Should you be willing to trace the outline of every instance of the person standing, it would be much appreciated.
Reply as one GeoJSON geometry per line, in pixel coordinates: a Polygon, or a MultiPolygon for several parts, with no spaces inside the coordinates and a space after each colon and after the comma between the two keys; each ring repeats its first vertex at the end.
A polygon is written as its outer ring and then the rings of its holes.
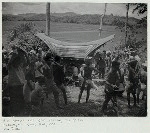
{"type": "Polygon", "coordinates": [[[139,81],[138,80],[136,76],[135,69],[135,68],[137,61],[136,60],[128,62],[128,72],[129,70],[128,79],[130,83],[130,84],[127,90],[127,96],[128,106],[130,109],[130,94],[132,94],[134,99],[134,106],[136,106],[136,90],[138,86],[139,81]]]}
{"type": "Polygon", "coordinates": [[[101,56],[100,55],[98,62],[97,66],[98,64],[99,75],[99,79],[102,78],[104,79],[105,73],[106,64],[105,59],[101,56]]]}
{"type": "Polygon", "coordinates": [[[53,69],[53,65],[52,61],[53,62],[52,58],[52,54],[51,53],[47,53],[44,58],[44,63],[43,61],[44,65],[43,70],[43,74],[45,78],[45,80],[47,91],[46,89],[47,93],[47,94],[51,92],[52,92],[54,96],[55,102],[57,108],[59,109],[63,108],[59,105],[59,93],[58,88],[55,82],[54,83],[53,69]]]}
{"type": "Polygon", "coordinates": [[[143,101],[144,99],[147,95],[147,68],[146,63],[143,63],[142,66],[142,68],[140,72],[140,77],[139,81],[140,79],[139,83],[140,81],[140,86],[137,90],[137,102],[139,105],[139,97],[141,90],[143,92],[142,99],[143,101]]]}
{"type": "Polygon", "coordinates": [[[106,79],[105,88],[105,101],[103,102],[102,111],[105,115],[105,111],[107,110],[107,106],[110,100],[112,101],[115,108],[116,108],[116,112],[118,112],[117,109],[117,105],[118,107],[117,102],[115,89],[116,90],[120,89],[118,88],[119,86],[120,81],[118,80],[120,80],[118,70],[120,64],[118,62],[114,61],[112,63],[112,67],[110,72],[108,74],[106,79]]]}
{"type": "Polygon", "coordinates": [[[35,63],[35,78],[37,82],[38,78],[39,78],[43,77],[42,72],[43,74],[43,67],[42,58],[43,57],[39,56],[37,61],[35,63]]]}
{"type": "Polygon", "coordinates": [[[108,51],[107,54],[107,72],[109,72],[111,67],[112,62],[111,55],[111,51],[108,51]]]}
{"type": "Polygon", "coordinates": [[[75,63],[74,65],[73,63],[73,73],[72,77],[73,81],[77,81],[78,80],[78,76],[79,72],[78,68],[75,63]]]}
{"type": "Polygon", "coordinates": [[[59,89],[62,91],[64,100],[66,105],[67,105],[67,98],[65,86],[64,87],[65,81],[65,74],[63,69],[64,67],[60,64],[61,62],[61,57],[59,56],[55,56],[55,62],[53,66],[53,69],[54,81],[59,89]]]}
{"type": "Polygon", "coordinates": [[[87,93],[86,102],[87,104],[90,94],[90,89],[93,88],[94,88],[94,86],[92,80],[92,71],[94,70],[98,72],[99,71],[95,68],[91,66],[91,59],[87,59],[85,60],[86,66],[84,68],[84,77],[83,75],[84,80],[82,85],[80,89],[79,97],[78,98],[78,103],[80,103],[80,100],[82,96],[82,94],[85,89],[85,85],[87,84],[87,93]]]}
{"type": "Polygon", "coordinates": [[[10,105],[11,115],[13,116],[17,116],[22,115],[24,108],[24,103],[23,88],[25,81],[25,73],[24,69],[26,64],[25,60],[26,54],[26,52],[19,48],[20,47],[14,46],[12,48],[13,51],[11,55],[10,59],[8,63],[8,84],[10,99],[10,105]]]}
{"type": "Polygon", "coordinates": [[[31,111],[31,95],[32,91],[35,87],[35,74],[34,65],[29,65],[29,67],[26,72],[25,76],[26,80],[23,88],[23,92],[25,104],[25,115],[28,116],[30,115],[31,111]]]}

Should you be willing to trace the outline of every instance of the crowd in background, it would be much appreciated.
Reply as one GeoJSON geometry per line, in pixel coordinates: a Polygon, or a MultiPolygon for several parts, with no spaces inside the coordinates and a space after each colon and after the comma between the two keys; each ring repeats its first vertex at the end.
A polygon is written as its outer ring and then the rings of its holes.
{"type": "Polygon", "coordinates": [[[123,92],[127,91],[127,97],[128,107],[131,108],[130,99],[130,94],[132,94],[134,101],[134,106],[138,106],[136,105],[139,104],[139,96],[141,92],[143,92],[142,99],[147,101],[147,64],[145,60],[145,64],[133,49],[127,48],[121,50],[107,51],[103,51],[97,50],[93,56],[85,59],[80,63],[65,64],[60,56],[52,54],[47,47],[38,47],[32,46],[24,48],[24,47],[16,45],[11,46],[12,52],[8,52],[3,46],[2,60],[3,94],[3,116],[37,115],[38,109],[41,111],[43,106],[44,99],[48,97],[50,93],[53,93],[55,102],[57,109],[64,109],[60,104],[59,99],[60,95],[58,90],[61,90],[63,94],[64,102],[67,106],[67,98],[66,87],[69,83],[71,81],[75,83],[79,82],[80,91],[78,99],[79,104],[82,96],[83,91],[86,90],[87,92],[86,102],[88,102],[90,96],[90,92],[91,88],[100,88],[91,80],[94,78],[101,79],[105,81],[105,100],[102,107],[102,110],[105,115],[107,108],[108,102],[111,100],[117,112],[117,94],[121,94],[122,97],[123,92]],[[67,72],[69,70],[65,67],[69,65],[71,66],[71,77],[67,79],[67,72]],[[11,106],[7,106],[8,103],[11,106]]]}

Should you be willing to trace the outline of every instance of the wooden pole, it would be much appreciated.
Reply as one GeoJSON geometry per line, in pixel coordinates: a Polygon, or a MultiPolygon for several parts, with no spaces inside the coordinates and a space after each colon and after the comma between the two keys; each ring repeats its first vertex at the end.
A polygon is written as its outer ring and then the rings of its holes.
{"type": "Polygon", "coordinates": [[[107,4],[105,3],[104,13],[101,17],[99,30],[99,36],[101,37],[102,28],[103,24],[103,17],[105,16],[107,4]]]}
{"type": "Polygon", "coordinates": [[[126,14],[126,18],[125,31],[125,45],[127,48],[127,42],[128,30],[128,16],[129,6],[129,2],[126,6],[127,10],[126,14]]]}
{"type": "Polygon", "coordinates": [[[46,35],[49,36],[50,36],[50,3],[47,3],[46,6],[46,35]]]}

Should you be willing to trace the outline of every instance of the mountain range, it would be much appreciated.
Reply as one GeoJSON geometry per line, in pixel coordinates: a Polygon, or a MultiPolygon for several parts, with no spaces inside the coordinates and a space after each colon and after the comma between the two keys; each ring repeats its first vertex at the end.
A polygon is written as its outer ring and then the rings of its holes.
{"type": "MultiPolygon", "coordinates": [[[[55,22],[70,23],[77,23],[90,24],[94,24],[96,25],[100,23],[101,14],[85,14],[83,15],[77,14],[73,12],[67,12],[65,13],[51,13],[50,16],[51,22],[55,22]]],[[[20,14],[16,15],[8,14],[2,14],[2,21],[45,21],[46,19],[46,14],[38,14],[32,13],[28,13],[26,14],[20,14]]],[[[117,24],[123,25],[126,21],[126,17],[120,16],[115,16],[112,14],[110,15],[105,15],[104,19],[103,20],[103,24],[106,25],[119,25],[117,24]]],[[[128,21],[130,26],[131,25],[136,25],[140,20],[136,18],[131,17],[130,16],[128,21]]]]}

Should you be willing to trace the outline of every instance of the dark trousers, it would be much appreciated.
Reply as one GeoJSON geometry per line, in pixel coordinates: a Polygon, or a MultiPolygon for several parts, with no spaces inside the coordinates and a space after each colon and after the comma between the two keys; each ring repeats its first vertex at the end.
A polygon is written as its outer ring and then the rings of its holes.
{"type": "MultiPolygon", "coordinates": [[[[78,103],[80,103],[80,100],[82,96],[82,94],[85,89],[86,80],[85,79],[80,89],[80,95],[79,93],[78,103]]],[[[86,102],[87,104],[90,94],[91,85],[89,84],[88,83],[86,90],[87,88],[87,93],[86,102]]]]}
{"type": "Polygon", "coordinates": [[[99,68],[99,79],[102,78],[104,78],[105,72],[105,68],[99,68]]]}
{"type": "Polygon", "coordinates": [[[23,85],[18,85],[16,86],[9,86],[10,101],[10,108],[11,116],[19,116],[24,114],[24,107],[25,103],[23,93],[23,85]]]}
{"type": "Polygon", "coordinates": [[[116,93],[114,92],[110,93],[105,91],[105,100],[102,107],[102,109],[103,113],[106,109],[107,111],[107,106],[110,100],[111,100],[115,108],[116,106],[117,108],[117,104],[116,93]]]}
{"type": "Polygon", "coordinates": [[[132,84],[134,85],[130,87],[127,92],[127,98],[129,108],[130,106],[130,95],[131,93],[134,99],[134,105],[136,105],[136,91],[137,85],[136,84],[132,84]]]}

